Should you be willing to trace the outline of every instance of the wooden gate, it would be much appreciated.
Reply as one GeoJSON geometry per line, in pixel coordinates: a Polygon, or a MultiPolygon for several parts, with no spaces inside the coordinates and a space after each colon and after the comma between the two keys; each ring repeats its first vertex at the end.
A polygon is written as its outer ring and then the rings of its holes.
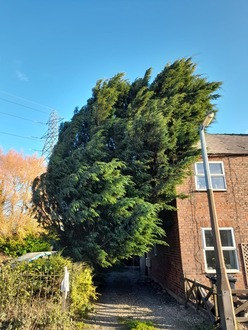
{"type": "Polygon", "coordinates": [[[198,310],[201,308],[207,311],[207,313],[211,321],[214,323],[218,322],[219,318],[218,310],[216,285],[212,285],[214,286],[212,288],[204,285],[194,280],[192,280],[188,278],[184,278],[185,290],[185,306],[186,308],[189,302],[193,304],[197,309],[198,310]]]}
{"type": "MultiPolygon", "coordinates": [[[[194,280],[188,278],[184,278],[185,290],[185,308],[190,303],[194,305],[198,310],[201,308],[206,311],[210,319],[214,323],[218,323],[219,321],[218,303],[217,298],[217,289],[215,284],[211,287],[206,286],[194,280]]],[[[238,323],[248,322],[248,289],[238,290],[233,289],[232,293],[235,315],[238,323]]]]}
{"type": "Polygon", "coordinates": [[[240,290],[235,290],[235,288],[232,292],[234,306],[234,310],[236,317],[237,321],[241,323],[246,322],[248,322],[248,289],[240,290]]]}

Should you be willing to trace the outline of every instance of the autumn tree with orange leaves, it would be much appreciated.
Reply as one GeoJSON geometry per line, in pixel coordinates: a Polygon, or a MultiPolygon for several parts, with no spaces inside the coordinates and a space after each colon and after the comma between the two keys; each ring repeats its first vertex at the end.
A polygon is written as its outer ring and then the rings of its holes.
{"type": "Polygon", "coordinates": [[[30,156],[25,156],[21,153],[11,150],[5,154],[0,149],[0,243],[6,242],[6,240],[23,240],[28,235],[35,235],[41,231],[41,229],[32,214],[32,206],[31,197],[32,193],[31,189],[34,178],[45,172],[46,168],[45,167],[44,159],[38,157],[34,155],[30,156]]]}

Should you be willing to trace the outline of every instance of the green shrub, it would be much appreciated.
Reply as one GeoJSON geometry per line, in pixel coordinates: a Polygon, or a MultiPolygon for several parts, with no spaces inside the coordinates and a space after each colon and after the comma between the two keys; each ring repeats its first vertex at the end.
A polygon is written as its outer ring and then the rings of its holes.
{"type": "Polygon", "coordinates": [[[31,252],[47,251],[51,249],[51,238],[48,237],[43,234],[29,234],[23,238],[17,236],[5,238],[1,238],[0,241],[0,251],[9,256],[15,257],[20,256],[26,253],[31,252]]]}
{"type": "Polygon", "coordinates": [[[92,278],[92,271],[90,267],[83,263],[73,264],[71,260],[63,257],[59,253],[47,258],[42,258],[29,262],[17,262],[4,265],[0,270],[0,329],[50,329],[79,329],[83,323],[79,323],[80,319],[91,307],[91,301],[96,298],[96,293],[92,278]],[[62,296],[60,291],[60,287],[64,274],[64,267],[67,266],[70,276],[70,289],[69,296],[67,300],[68,308],[66,311],[62,312],[62,296]]]}
{"type": "Polygon", "coordinates": [[[73,265],[73,263],[69,258],[65,258],[60,254],[62,253],[55,253],[48,257],[39,258],[30,262],[19,262],[17,266],[18,266],[18,268],[25,272],[25,271],[30,273],[31,274],[35,274],[54,275],[63,275],[64,271],[64,267],[67,265],[68,269],[72,269],[73,265]]]}
{"type": "Polygon", "coordinates": [[[55,304],[47,303],[42,305],[42,304],[34,302],[31,307],[27,302],[23,304],[21,309],[14,308],[11,312],[9,311],[5,312],[1,311],[0,314],[0,329],[9,330],[32,330],[36,329],[49,330],[62,330],[79,329],[78,322],[72,319],[68,313],[63,313],[60,306],[55,304]]]}
{"type": "Polygon", "coordinates": [[[73,267],[71,274],[72,279],[71,280],[71,289],[70,296],[71,300],[70,309],[71,313],[76,316],[83,316],[92,309],[91,301],[97,299],[96,289],[93,284],[92,275],[92,269],[87,266],[86,264],[82,263],[75,263],[73,267]]]}

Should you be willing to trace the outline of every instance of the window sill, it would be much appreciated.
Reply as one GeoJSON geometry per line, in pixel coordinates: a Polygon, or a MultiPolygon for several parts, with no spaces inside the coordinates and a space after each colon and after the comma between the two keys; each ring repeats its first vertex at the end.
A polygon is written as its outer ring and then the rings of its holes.
{"type": "MultiPolygon", "coordinates": [[[[229,274],[234,274],[241,273],[240,270],[236,269],[226,269],[226,273],[229,274]]],[[[209,270],[205,271],[205,274],[216,274],[216,271],[214,270],[209,270]]]]}
{"type": "MultiPolygon", "coordinates": [[[[228,190],[226,189],[213,189],[215,188],[211,189],[215,192],[225,192],[228,190]]],[[[208,190],[206,189],[197,189],[197,187],[195,191],[198,192],[205,192],[208,190]]]]}

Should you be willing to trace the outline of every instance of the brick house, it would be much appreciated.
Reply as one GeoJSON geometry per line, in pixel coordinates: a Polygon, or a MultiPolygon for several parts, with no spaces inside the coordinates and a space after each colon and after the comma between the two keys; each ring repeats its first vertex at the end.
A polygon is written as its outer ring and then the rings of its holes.
{"type": "MultiPolygon", "coordinates": [[[[178,299],[184,296],[184,276],[206,285],[211,286],[208,276],[213,276],[215,273],[213,244],[211,236],[210,221],[202,158],[192,166],[192,174],[177,188],[177,192],[186,194],[188,198],[175,200],[177,211],[168,213],[164,222],[164,226],[167,236],[166,240],[170,246],[157,246],[147,255],[146,268],[148,275],[178,299]]],[[[224,256],[228,275],[236,280],[235,287],[239,289],[248,287],[248,188],[248,135],[222,134],[206,134],[206,141],[217,214],[224,256]]]]}

